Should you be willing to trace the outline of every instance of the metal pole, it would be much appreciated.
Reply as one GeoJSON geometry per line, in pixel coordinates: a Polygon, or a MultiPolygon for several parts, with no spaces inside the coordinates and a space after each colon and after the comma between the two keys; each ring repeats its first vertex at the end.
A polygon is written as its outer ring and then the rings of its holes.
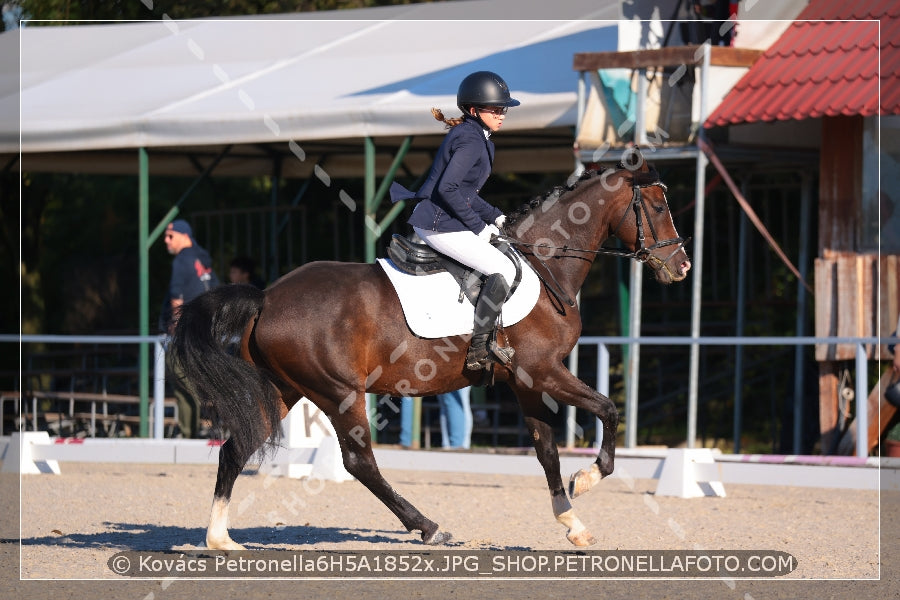
{"type": "MultiPolygon", "coordinates": [[[[640,344],[635,342],[629,345],[625,411],[625,448],[633,448],[637,446],[638,402],[640,344]]],[[[642,263],[632,260],[630,264],[630,319],[628,336],[636,338],[640,336],[641,322],[642,287],[642,263]]]]}
{"type": "MultiPolygon", "coordinates": [[[[625,414],[625,448],[634,448],[637,444],[638,406],[638,400],[640,344],[634,343],[629,346],[627,362],[627,376],[625,414]]],[[[642,264],[637,261],[630,261],[630,273],[629,288],[630,292],[629,329],[628,335],[632,337],[640,337],[641,324],[642,286],[642,264]]],[[[636,94],[636,104],[634,130],[634,138],[635,145],[646,144],[645,112],[647,89],[646,72],[642,69],[638,69],[638,88],[636,94]]]]}
{"type": "MultiPolygon", "coordinates": [[[[576,406],[566,405],[566,423],[565,427],[566,443],[566,448],[573,448],[575,440],[576,406]]],[[[571,373],[576,377],[578,376],[578,368],[579,346],[577,342],[569,355],[568,362],[568,367],[571,373]]]]}
{"type": "Polygon", "coordinates": [[[392,163],[385,174],[381,184],[371,199],[373,213],[385,195],[388,191],[396,173],[403,161],[411,145],[413,136],[406,136],[397,151],[392,163]]]}
{"type": "Polygon", "coordinates": [[[856,448],[856,455],[860,458],[866,458],[868,455],[868,396],[867,389],[868,385],[867,376],[867,358],[865,348],[862,343],[857,343],[856,348],[856,388],[855,393],[857,409],[856,424],[857,441],[856,448]]]}
{"type": "Polygon", "coordinates": [[[381,201],[388,191],[395,174],[409,150],[413,137],[408,135],[400,145],[394,158],[380,185],[376,191],[375,182],[375,150],[374,143],[370,138],[366,138],[365,143],[366,176],[365,183],[365,222],[366,262],[375,262],[375,246],[384,228],[388,227],[403,210],[405,203],[399,201],[392,207],[381,221],[377,221],[377,211],[381,201]]]}
{"type": "MultiPolygon", "coordinates": [[[[402,143],[380,187],[376,190],[375,173],[375,148],[374,141],[369,137],[364,138],[365,163],[364,196],[364,224],[365,256],[366,262],[371,263],[375,262],[375,245],[380,236],[382,228],[387,227],[396,217],[404,206],[399,203],[392,208],[380,224],[377,220],[377,208],[382,198],[387,191],[396,171],[407,153],[412,141],[412,136],[407,136],[402,143]]],[[[370,409],[374,407],[375,396],[367,393],[367,405],[370,409]]],[[[371,433],[373,442],[377,440],[377,432],[375,426],[370,424],[371,433]]]]}
{"type": "Polygon", "coordinates": [[[364,160],[365,164],[364,183],[364,223],[365,261],[372,264],[375,260],[375,244],[378,238],[376,215],[377,206],[375,204],[375,147],[372,138],[366,137],[364,141],[364,160]]]}
{"type": "Polygon", "coordinates": [[[648,86],[645,69],[638,69],[638,83],[636,97],[636,116],[634,136],[635,145],[647,146],[646,125],[646,108],[647,88],[648,86]]]}
{"type": "MultiPolygon", "coordinates": [[[[794,393],[793,451],[795,455],[802,453],[803,395],[805,377],[804,360],[805,349],[798,344],[795,348],[794,393]]],[[[804,281],[807,274],[808,251],[810,231],[811,177],[804,172],[801,182],[801,199],[798,268],[804,281]]],[[[797,297],[797,311],[795,335],[800,336],[805,335],[806,315],[806,287],[798,282],[797,297]]]]}
{"type": "MultiPolygon", "coordinates": [[[[139,203],[139,333],[142,337],[149,335],[149,168],[147,150],[142,147],[138,149],[139,175],[138,185],[139,203]]],[[[140,418],[139,431],[140,437],[149,437],[149,349],[148,344],[142,342],[139,346],[139,414],[140,418]]]]}
{"type": "MultiPolygon", "coordinates": [[[[739,337],[744,335],[746,301],[746,274],[747,262],[746,258],[748,219],[745,213],[739,210],[738,272],[736,330],[735,335],[739,337]]],[[[738,343],[735,348],[734,402],[733,428],[734,432],[734,453],[738,454],[741,450],[742,422],[742,385],[744,346],[738,343]]]]}
{"type": "MultiPolygon", "coordinates": [[[[364,231],[365,259],[367,263],[375,263],[375,241],[377,237],[373,229],[377,224],[374,219],[375,208],[370,206],[375,194],[375,147],[372,138],[366,136],[364,140],[364,197],[363,201],[364,221],[363,227],[364,231]]],[[[373,414],[376,404],[376,395],[367,392],[366,396],[367,415],[373,414]]],[[[377,428],[370,418],[370,432],[372,443],[377,442],[377,428]]]]}
{"type": "MultiPolygon", "coordinates": [[[[702,296],[702,280],[703,238],[705,203],[704,188],[707,159],[704,153],[698,149],[696,167],[694,245],[691,323],[691,338],[695,340],[700,336],[700,319],[702,296]]],[[[690,345],[690,359],[687,436],[687,448],[695,448],[698,395],[699,363],[699,344],[695,342],[690,345]]],[[[706,42],[703,46],[703,54],[700,83],[701,87],[698,137],[701,141],[705,136],[703,124],[707,116],[708,86],[710,59],[710,45],[706,42]]]]}
{"type": "Polygon", "coordinates": [[[165,350],[161,341],[161,339],[154,342],[154,418],[153,437],[161,440],[164,436],[164,411],[165,389],[165,350]]]}
{"type": "MultiPolygon", "coordinates": [[[[575,139],[578,140],[581,132],[586,105],[587,98],[585,76],[585,72],[579,72],[577,78],[577,101],[575,135],[575,139]]],[[[578,151],[574,153],[575,162],[573,175],[580,176],[584,170],[584,166],[580,159],[578,151]]]]}
{"type": "MultiPolygon", "coordinates": [[[[609,352],[607,346],[602,343],[598,343],[597,370],[598,376],[597,387],[599,392],[608,398],[609,392],[609,352]]],[[[603,439],[603,425],[601,419],[597,418],[595,424],[597,433],[596,448],[600,449],[603,439]]]]}

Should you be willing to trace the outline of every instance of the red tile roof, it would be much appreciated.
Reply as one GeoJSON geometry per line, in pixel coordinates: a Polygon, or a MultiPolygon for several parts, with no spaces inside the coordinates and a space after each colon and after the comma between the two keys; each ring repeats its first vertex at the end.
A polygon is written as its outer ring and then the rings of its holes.
{"type": "Polygon", "coordinates": [[[842,115],[874,115],[878,109],[879,86],[881,93],[881,114],[900,114],[900,4],[894,0],[874,0],[850,2],[843,0],[812,0],[782,35],[756,62],[707,119],[706,127],[761,121],[772,121],[842,115]],[[879,48],[881,73],[879,82],[879,48]]]}

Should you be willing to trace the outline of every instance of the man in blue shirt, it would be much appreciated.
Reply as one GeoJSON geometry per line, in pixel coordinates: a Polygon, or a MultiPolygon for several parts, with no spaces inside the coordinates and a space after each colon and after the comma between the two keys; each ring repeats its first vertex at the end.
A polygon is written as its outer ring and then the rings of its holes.
{"type": "Polygon", "coordinates": [[[172,272],[167,296],[163,308],[163,322],[166,332],[171,334],[181,305],[192,300],[204,292],[218,285],[219,281],[212,267],[212,260],[208,252],[197,243],[192,236],[192,229],[184,219],[177,219],[167,226],[164,239],[168,252],[175,256],[172,266],[172,272]]]}
{"type": "MultiPolygon", "coordinates": [[[[183,219],[177,219],[167,226],[164,239],[168,252],[174,256],[171,278],[160,320],[163,330],[170,335],[178,318],[181,306],[219,284],[219,280],[212,268],[212,261],[209,253],[193,239],[191,226],[183,219]]],[[[176,381],[174,386],[178,407],[178,418],[181,435],[186,438],[198,437],[200,426],[200,406],[184,384],[183,375],[173,368],[171,362],[166,360],[176,381]]]]}

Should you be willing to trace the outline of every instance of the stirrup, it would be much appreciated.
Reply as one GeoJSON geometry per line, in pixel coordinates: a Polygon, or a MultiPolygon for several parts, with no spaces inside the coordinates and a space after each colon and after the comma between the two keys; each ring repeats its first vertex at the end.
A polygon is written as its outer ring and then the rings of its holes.
{"type": "Polygon", "coordinates": [[[492,339],[489,344],[489,348],[490,352],[497,360],[501,365],[509,366],[514,355],[516,351],[511,347],[498,345],[496,339],[492,339]]]}
{"type": "Polygon", "coordinates": [[[476,347],[470,346],[466,359],[466,368],[470,370],[476,371],[488,368],[492,362],[500,364],[504,366],[509,366],[515,351],[512,347],[498,346],[496,339],[491,339],[486,347],[480,346],[476,347]]]}

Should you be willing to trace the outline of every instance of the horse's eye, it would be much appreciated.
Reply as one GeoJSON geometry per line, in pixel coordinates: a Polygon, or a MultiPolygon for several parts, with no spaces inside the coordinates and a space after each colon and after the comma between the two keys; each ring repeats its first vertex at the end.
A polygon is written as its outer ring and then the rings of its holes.
{"type": "Polygon", "coordinates": [[[655,206],[653,207],[655,211],[655,212],[660,214],[664,212],[664,210],[665,210],[663,206],[659,205],[660,206],[655,206]]]}

